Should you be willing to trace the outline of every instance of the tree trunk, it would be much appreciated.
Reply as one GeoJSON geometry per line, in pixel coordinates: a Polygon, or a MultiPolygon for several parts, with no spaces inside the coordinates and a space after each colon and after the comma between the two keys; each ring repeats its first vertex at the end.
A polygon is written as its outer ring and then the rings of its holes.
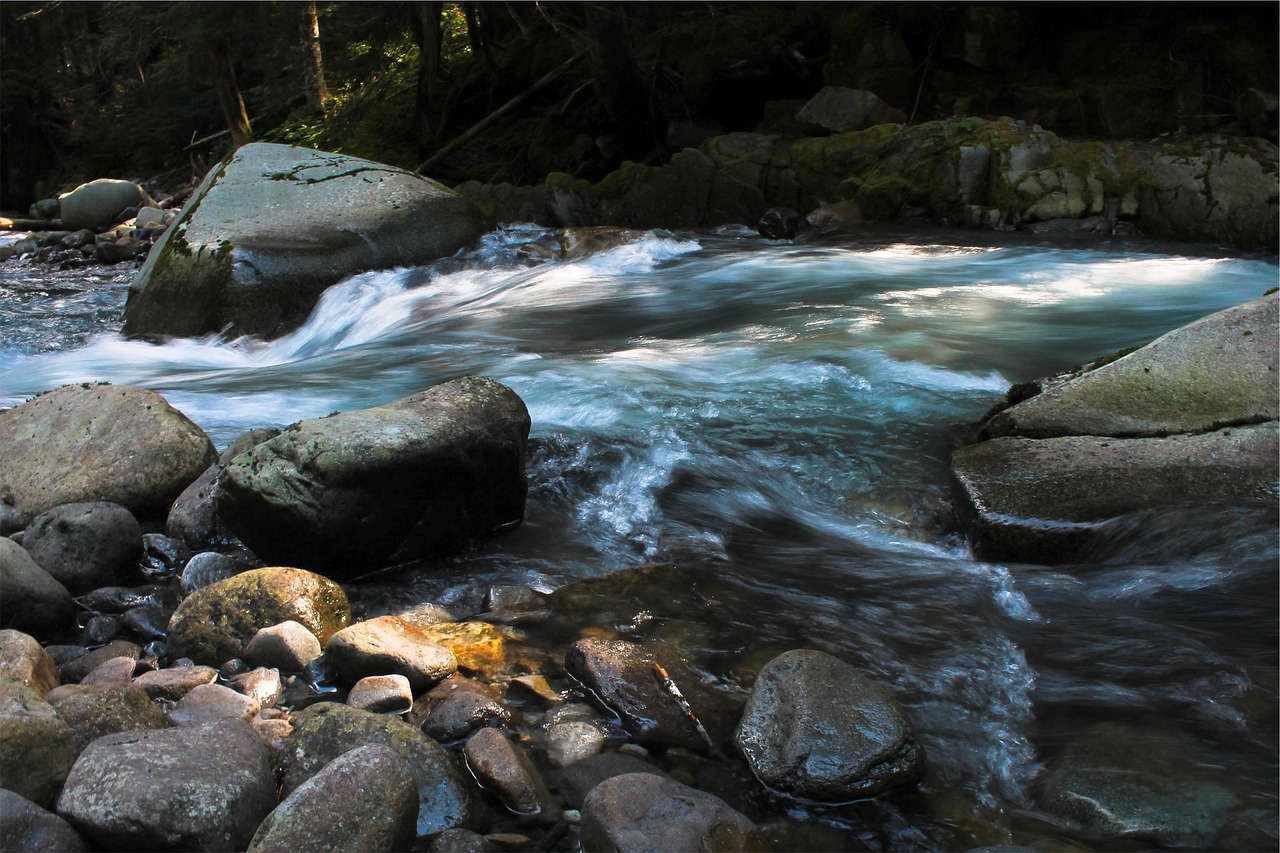
{"type": "Polygon", "coordinates": [[[443,2],[424,2],[415,4],[411,14],[414,32],[420,51],[420,61],[415,98],[418,150],[420,159],[425,157],[438,133],[439,116],[438,87],[442,48],[441,18],[443,11],[443,2]]]}
{"type": "Polygon", "coordinates": [[[657,127],[660,123],[632,51],[624,6],[620,3],[584,3],[588,55],[597,89],[618,141],[620,151],[626,159],[641,160],[657,142],[657,127]]]}
{"type": "Polygon", "coordinates": [[[233,66],[226,45],[215,40],[208,49],[216,93],[231,136],[232,145],[236,148],[254,141],[249,119],[236,79],[233,66]]]}
{"type": "Polygon", "coordinates": [[[310,0],[303,5],[301,31],[303,44],[306,54],[304,64],[304,71],[306,79],[306,91],[309,104],[323,115],[326,115],[331,97],[326,84],[324,76],[317,9],[314,0],[310,0]]]}

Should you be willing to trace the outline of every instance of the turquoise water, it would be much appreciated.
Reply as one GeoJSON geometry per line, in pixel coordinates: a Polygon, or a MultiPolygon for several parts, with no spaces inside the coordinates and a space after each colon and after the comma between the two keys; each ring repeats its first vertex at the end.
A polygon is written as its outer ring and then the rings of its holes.
{"type": "Polygon", "coordinates": [[[749,688],[747,661],[796,645],[823,648],[867,669],[906,703],[928,752],[930,768],[920,795],[831,810],[767,797],[752,808],[838,831],[843,847],[948,849],[1045,837],[1090,845],[1036,808],[1036,778],[1064,743],[1096,721],[1115,720],[1174,727],[1218,755],[1242,811],[1276,812],[1276,520],[1273,513],[1190,505],[1157,516],[1117,521],[1111,545],[1087,564],[1055,568],[975,562],[950,519],[945,462],[965,431],[1013,384],[1144,342],[1205,314],[1255,298],[1277,283],[1276,265],[1255,259],[1180,255],[1132,246],[1087,249],[1014,242],[972,245],[973,234],[880,234],[858,241],[770,242],[739,229],[649,236],[584,261],[526,264],[516,248],[554,235],[519,226],[490,234],[478,251],[426,268],[368,273],[332,287],[303,328],[278,341],[179,340],[156,346],[117,335],[128,274],[56,273],[12,263],[0,266],[0,406],[68,382],[103,381],[154,388],[204,428],[221,448],[243,430],[382,403],[460,375],[482,373],[514,387],[530,407],[535,437],[527,521],[514,535],[367,589],[384,610],[429,597],[466,610],[489,583],[523,583],[543,590],[646,562],[672,561],[698,581],[698,596],[674,589],[665,604],[602,601],[601,617],[627,637],[663,637],[728,694],[749,688]]]}

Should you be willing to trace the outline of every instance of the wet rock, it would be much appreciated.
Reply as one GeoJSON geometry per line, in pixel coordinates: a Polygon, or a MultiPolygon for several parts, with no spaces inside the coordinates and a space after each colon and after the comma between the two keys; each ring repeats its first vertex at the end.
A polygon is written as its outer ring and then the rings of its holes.
{"type": "Polygon", "coordinates": [[[335,758],[358,746],[374,743],[390,746],[408,763],[418,789],[419,808],[417,834],[421,836],[458,826],[473,826],[478,817],[469,790],[451,756],[437,743],[418,730],[399,720],[326,701],[309,707],[294,716],[295,729],[286,740],[280,755],[284,794],[291,793],[335,758]]]}
{"type": "Polygon", "coordinates": [[[142,547],[142,531],[136,519],[124,506],[102,501],[59,505],[36,517],[23,537],[23,547],[39,565],[75,596],[98,588],[123,583],[136,574],[142,547]]]}
{"type": "Polygon", "coordinates": [[[507,641],[517,635],[509,629],[483,622],[470,621],[443,623],[422,627],[423,633],[431,641],[451,651],[455,656],[459,670],[493,682],[499,680],[508,674],[507,641]]]}
{"type": "Polygon", "coordinates": [[[151,606],[169,608],[177,607],[180,597],[170,587],[152,584],[135,587],[105,587],[99,588],[79,598],[79,602],[86,608],[99,613],[122,614],[132,608],[151,606]]]}
{"type": "Polygon", "coordinates": [[[107,735],[92,742],[76,762],[57,804],[57,813],[99,846],[117,850],[237,850],[246,848],[259,824],[276,805],[275,783],[265,749],[249,724],[241,720],[221,720],[199,725],[107,735]]]}
{"type": "Polygon", "coordinates": [[[563,230],[560,240],[561,257],[566,261],[579,260],[634,242],[644,237],[647,232],[642,230],[603,226],[569,227],[563,230]]]}
{"type": "Polygon", "coordinates": [[[766,211],[760,219],[757,225],[757,232],[762,236],[768,239],[793,239],[797,234],[800,228],[806,221],[795,209],[776,207],[766,211]]]}
{"type": "Polygon", "coordinates": [[[283,684],[279,670],[272,668],[259,667],[236,676],[227,681],[227,686],[258,704],[262,709],[274,707],[283,695],[283,684]]]}
{"type": "MultiPolygon", "coordinates": [[[[705,751],[709,748],[706,739],[672,696],[663,691],[656,676],[655,664],[662,666],[700,717],[715,709],[716,705],[697,677],[673,654],[659,652],[627,641],[586,638],[574,643],[566,655],[565,670],[583,685],[589,700],[602,703],[604,710],[618,715],[624,727],[641,742],[665,746],[678,746],[705,751]]],[[[709,714],[702,724],[709,725],[712,719],[709,714]]]]}
{"type": "Polygon", "coordinates": [[[821,206],[810,212],[805,218],[805,225],[823,232],[828,232],[848,230],[864,222],[864,215],[856,201],[848,200],[821,206]]]}
{"type": "Polygon", "coordinates": [[[109,659],[101,663],[84,676],[79,682],[84,685],[95,685],[125,683],[129,683],[133,678],[138,662],[136,658],[124,656],[109,659]]]}
{"type": "Polygon", "coordinates": [[[53,707],[29,688],[15,682],[0,680],[0,787],[15,792],[39,805],[48,805],[66,779],[74,758],[75,744],[71,729],[57,714],[53,707]]]}
{"type": "Polygon", "coordinates": [[[476,729],[487,726],[505,726],[513,721],[516,713],[500,697],[495,687],[457,675],[452,675],[429,691],[424,697],[426,710],[421,729],[431,737],[444,743],[450,743],[466,737],[476,729]]]}
{"type": "Polygon", "coordinates": [[[368,675],[399,674],[407,678],[415,692],[427,690],[457,670],[457,660],[451,651],[429,640],[424,632],[398,617],[383,616],[352,625],[337,632],[324,644],[325,660],[339,677],[352,683],[368,675]]]}
{"type": "Polygon", "coordinates": [[[363,677],[353,685],[347,697],[347,704],[358,709],[380,714],[399,715],[407,712],[413,707],[413,693],[408,679],[402,675],[386,675],[363,677]]]}
{"type": "Polygon", "coordinates": [[[217,670],[207,666],[176,666],[140,674],[133,683],[144,690],[152,700],[163,700],[176,703],[195,687],[211,684],[218,678],[217,670]]]}
{"type": "Polygon", "coordinates": [[[508,809],[521,816],[536,817],[539,822],[552,823],[560,819],[561,809],[554,801],[540,775],[525,752],[496,729],[486,727],[479,730],[466,741],[463,752],[467,767],[482,787],[494,793],[508,809]]]}
{"type": "Polygon", "coordinates": [[[1216,762],[1200,754],[1192,744],[1172,734],[1146,731],[1124,723],[1105,723],[1095,726],[1067,746],[1043,778],[1040,800],[1044,808],[1093,833],[1152,841],[1166,848],[1208,849],[1225,822],[1228,812],[1238,801],[1212,769],[1216,762]]]}
{"type": "Polygon", "coordinates": [[[63,504],[105,500],[125,506],[137,517],[166,512],[176,496],[214,460],[217,451],[203,431],[154,392],[125,386],[77,385],[57,389],[0,413],[0,495],[9,506],[6,523],[22,528],[41,513],[63,504]]]}
{"type": "Polygon", "coordinates": [[[248,720],[259,712],[261,704],[251,697],[219,684],[202,684],[194,687],[184,695],[168,713],[169,722],[179,726],[190,726],[221,719],[237,719],[248,720]]]}
{"type": "Polygon", "coordinates": [[[152,204],[152,200],[138,184],[118,179],[98,179],[80,185],[72,191],[58,195],[59,215],[64,227],[72,230],[81,229],[105,229],[117,223],[125,210],[152,204]]]}
{"type": "Polygon", "coordinates": [[[105,240],[97,242],[93,250],[94,258],[108,264],[118,263],[135,259],[147,251],[148,244],[141,240],[129,237],[124,237],[117,240],[105,240]]]}
{"type": "Polygon", "coordinates": [[[169,622],[172,616],[172,609],[153,605],[148,605],[129,609],[119,618],[119,626],[146,640],[165,639],[169,622]]]}
{"type": "Polygon", "coordinates": [[[441,185],[410,172],[345,155],[268,143],[254,143],[240,147],[228,161],[211,170],[184,208],[180,217],[156,244],[130,290],[125,316],[124,334],[193,336],[221,332],[230,325],[234,335],[278,336],[303,322],[324,290],[356,272],[420,264],[450,256],[490,227],[475,204],[441,185]]]}
{"type": "Polygon", "coordinates": [[[271,567],[245,572],[194,592],[176,609],[169,626],[170,655],[190,657],[198,663],[218,665],[231,658],[243,657],[247,645],[259,629],[294,620],[305,626],[322,642],[347,625],[351,616],[347,599],[341,587],[324,577],[304,570],[282,567],[271,567]]]}
{"type": "Polygon", "coordinates": [[[11,791],[0,789],[0,850],[11,851],[55,851],[59,853],[77,853],[94,849],[87,840],[65,821],[26,798],[11,791]]]}
{"type": "Polygon", "coordinates": [[[0,680],[7,680],[23,685],[42,697],[61,683],[58,670],[54,662],[33,636],[11,629],[2,629],[0,633],[0,680]]]}
{"type": "Polygon", "coordinates": [[[645,772],[619,775],[603,781],[588,794],[582,807],[581,842],[583,851],[712,850],[769,851],[769,843],[750,820],[713,795],[685,786],[673,780],[645,772]]]}
{"type": "Polygon", "coordinates": [[[588,706],[572,703],[557,708],[548,713],[543,725],[543,731],[546,739],[548,759],[554,764],[564,767],[577,763],[600,752],[606,740],[606,732],[588,706]]]}
{"type": "Polygon", "coordinates": [[[486,596],[485,608],[486,613],[484,618],[510,624],[525,621],[532,621],[547,617],[547,601],[545,595],[528,587],[511,585],[498,585],[490,588],[486,596]]]}
{"type": "Polygon", "coordinates": [[[905,714],[889,693],[865,677],[860,671],[835,657],[817,650],[794,650],[778,656],[760,671],[734,739],[758,778],[772,788],[801,797],[827,801],[844,801],[873,796],[887,789],[915,783],[923,768],[924,756],[905,714]]]}
{"type": "Polygon", "coordinates": [[[64,586],[35,562],[22,546],[10,539],[0,536],[0,603],[0,628],[17,630],[47,639],[63,635],[75,627],[75,608],[71,595],[64,586]]]}
{"type": "Polygon", "coordinates": [[[305,626],[293,620],[287,620],[278,624],[259,629],[247,645],[245,651],[245,660],[260,666],[273,667],[285,673],[301,672],[322,653],[321,644],[314,634],[305,626]]]}
{"type": "Polygon", "coordinates": [[[142,648],[136,644],[125,640],[115,640],[104,646],[74,658],[60,667],[60,676],[63,683],[78,683],[100,665],[115,658],[128,657],[136,661],[142,654],[142,648]]]}
{"type": "Polygon", "coordinates": [[[116,638],[120,631],[119,621],[115,616],[99,615],[91,618],[86,622],[80,636],[80,642],[87,646],[99,646],[104,645],[116,638]]]}
{"type": "Polygon", "coordinates": [[[407,763],[390,747],[375,744],[355,748],[335,759],[295,790],[262,822],[249,848],[252,853],[346,850],[370,851],[397,851],[410,849],[415,838],[418,808],[417,786],[407,763]]]}
{"type": "Polygon", "coordinates": [[[887,104],[871,91],[834,86],[826,86],[815,95],[800,109],[796,117],[802,122],[831,132],[840,133],[865,129],[874,125],[885,124],[904,124],[907,119],[905,114],[887,104]]]}
{"type": "Polygon", "coordinates": [[[137,730],[166,728],[169,724],[162,712],[142,688],[129,682],[91,685],[67,685],[51,692],[46,699],[70,728],[74,739],[76,756],[80,754],[93,740],[104,735],[137,730]]]}
{"type": "Polygon", "coordinates": [[[341,579],[357,576],[385,566],[450,550],[473,538],[508,530],[521,523],[527,488],[523,462],[530,421],[523,401],[509,388],[485,378],[464,377],[379,407],[303,421],[230,462],[217,486],[218,511],[229,529],[265,560],[287,560],[341,579]]]}
{"type": "Polygon", "coordinates": [[[151,576],[171,575],[179,570],[191,556],[190,552],[180,540],[157,533],[148,533],[143,536],[143,554],[140,562],[144,572],[151,576]]]}
{"type": "Polygon", "coordinates": [[[225,554],[216,552],[203,552],[193,556],[184,567],[181,576],[181,583],[184,590],[189,593],[256,567],[252,561],[240,555],[225,554]]]}
{"type": "Polygon", "coordinates": [[[173,503],[166,521],[166,534],[185,543],[191,550],[222,545],[231,537],[218,520],[214,486],[229,460],[280,434],[280,430],[272,428],[261,428],[248,431],[232,441],[218,459],[185,488],[173,503]]]}
{"type": "Polygon", "coordinates": [[[434,837],[428,849],[432,853],[499,853],[504,849],[476,832],[464,829],[451,829],[443,832],[434,837]]]}
{"type": "Polygon", "coordinates": [[[594,755],[569,764],[564,769],[564,793],[569,806],[580,807],[588,794],[598,785],[607,779],[626,774],[649,773],[669,779],[669,775],[657,767],[635,756],[617,752],[607,752],[594,755]]]}

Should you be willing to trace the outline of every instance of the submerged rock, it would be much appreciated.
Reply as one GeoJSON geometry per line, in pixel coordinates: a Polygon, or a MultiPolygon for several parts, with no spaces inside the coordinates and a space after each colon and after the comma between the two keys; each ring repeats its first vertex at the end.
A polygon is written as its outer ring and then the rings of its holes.
{"type": "Polygon", "coordinates": [[[219,512],[229,528],[266,561],[287,561],[345,580],[386,566],[448,551],[473,538],[511,529],[521,522],[527,490],[524,462],[530,419],[523,401],[507,387],[486,378],[464,377],[382,406],[303,421],[229,462],[216,490],[219,512]]]}
{"type": "Polygon", "coordinates": [[[540,775],[524,750],[496,729],[486,727],[480,729],[468,739],[463,749],[463,754],[467,767],[482,787],[494,793],[508,809],[521,816],[534,817],[540,822],[553,823],[561,818],[561,809],[554,801],[540,775]]]}
{"type": "Polygon", "coordinates": [[[216,449],[203,431],[154,392],[130,386],[87,385],[65,386],[0,413],[0,529],[0,533],[26,526],[36,516],[58,505],[89,501],[108,501],[126,506],[138,518],[165,512],[178,494],[216,458],[216,449]]]}
{"type": "Polygon", "coordinates": [[[924,754],[901,707],[888,693],[850,665],[826,653],[814,650],[793,650],[774,659],[760,671],[736,734],[736,741],[757,777],[770,787],[796,796],[827,801],[843,801],[873,796],[889,788],[912,784],[923,770],[924,754]]]}
{"type": "Polygon", "coordinates": [[[124,333],[129,336],[152,335],[192,336],[228,331],[234,335],[278,336],[302,323],[326,288],[357,272],[423,264],[452,254],[484,233],[488,224],[473,203],[434,181],[401,169],[345,155],[269,143],[253,143],[240,147],[227,161],[212,169],[187,203],[181,216],[157,243],[131,287],[125,314],[124,333]]]}

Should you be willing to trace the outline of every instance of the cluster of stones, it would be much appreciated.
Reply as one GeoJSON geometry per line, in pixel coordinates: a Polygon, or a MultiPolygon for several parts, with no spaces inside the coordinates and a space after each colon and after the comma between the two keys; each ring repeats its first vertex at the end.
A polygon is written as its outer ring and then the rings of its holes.
{"type": "Polygon", "coordinates": [[[39,201],[31,209],[32,222],[14,224],[39,229],[22,235],[16,240],[0,247],[0,260],[29,257],[41,262],[59,265],[63,269],[94,263],[116,263],[143,258],[178,217],[177,198],[170,197],[155,201],[138,183],[113,179],[99,179],[84,184],[56,198],[39,201]]]}
{"type": "MultiPolygon", "coordinates": [[[[200,430],[153,392],[117,386],[67,386],[0,414],[0,481],[4,500],[0,559],[0,823],[5,849],[352,849],[369,850],[552,849],[769,849],[767,834],[738,808],[657,765],[655,755],[742,761],[768,789],[785,796],[839,803],[911,786],[922,775],[924,757],[906,713],[888,692],[847,663],[818,650],[792,650],[764,666],[747,701],[711,688],[670,646],[586,633],[566,646],[537,649],[515,625],[569,619],[588,589],[545,595],[518,586],[490,589],[484,611],[460,622],[434,604],[354,621],[348,595],[361,572],[429,555],[520,522],[528,415],[517,395],[489,379],[463,378],[378,408],[249,433],[219,456],[200,430]],[[263,566],[263,556],[297,550],[298,563],[263,566]]],[[[657,568],[635,571],[650,586],[657,568]]]]}

